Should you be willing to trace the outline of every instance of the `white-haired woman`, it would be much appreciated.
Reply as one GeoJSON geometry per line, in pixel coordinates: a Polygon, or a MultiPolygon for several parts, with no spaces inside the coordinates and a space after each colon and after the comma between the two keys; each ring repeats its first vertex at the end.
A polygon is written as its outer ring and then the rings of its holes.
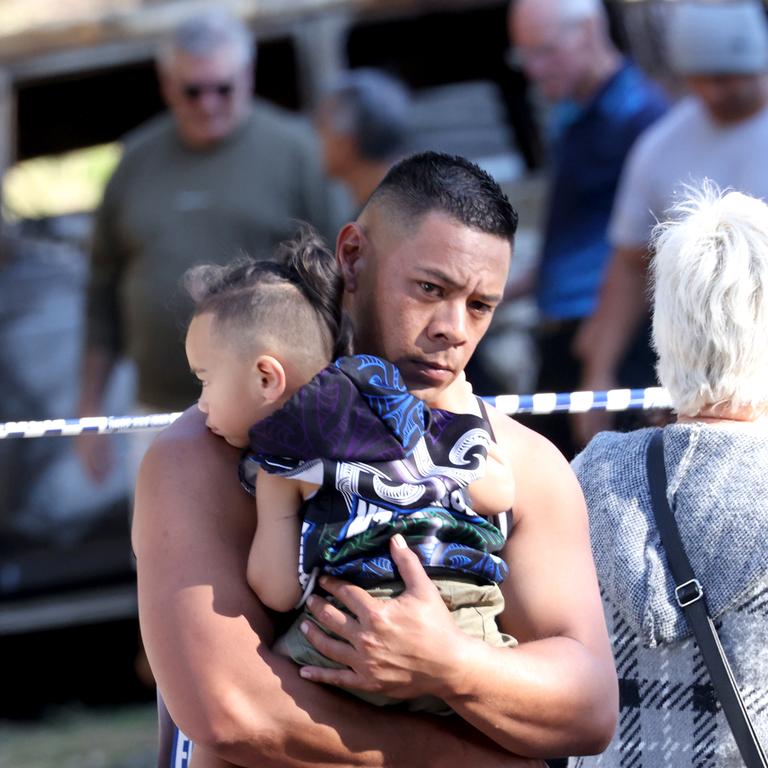
{"type": "MultiPolygon", "coordinates": [[[[653,335],[659,379],[670,392],[678,419],[662,431],[669,496],[691,565],[701,583],[746,706],[764,745],[768,738],[768,464],[768,205],[752,197],[707,186],[673,208],[671,219],[655,229],[653,335]]],[[[718,767],[743,765],[693,635],[674,597],[674,584],[655,523],[646,474],[646,450],[655,428],[626,433],[599,433],[573,463],[587,500],[593,548],[620,681],[621,708],[619,725],[609,749],[600,756],[575,760],[574,766],[718,767]]]]}

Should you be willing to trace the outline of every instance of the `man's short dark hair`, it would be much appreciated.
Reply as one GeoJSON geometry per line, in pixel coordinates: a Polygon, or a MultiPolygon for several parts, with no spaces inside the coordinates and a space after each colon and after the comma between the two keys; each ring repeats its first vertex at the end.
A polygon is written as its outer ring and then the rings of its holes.
{"type": "Polygon", "coordinates": [[[412,223],[419,221],[427,214],[437,212],[445,214],[471,229],[505,238],[512,244],[518,221],[518,215],[496,181],[478,165],[460,156],[428,151],[408,156],[393,166],[371,196],[368,205],[380,203],[394,206],[399,216],[412,223]]]}

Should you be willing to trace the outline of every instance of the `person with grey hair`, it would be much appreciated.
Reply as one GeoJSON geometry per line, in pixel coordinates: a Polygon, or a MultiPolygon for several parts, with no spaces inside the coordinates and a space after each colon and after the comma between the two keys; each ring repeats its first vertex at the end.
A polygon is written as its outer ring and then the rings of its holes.
{"type": "MultiPolygon", "coordinates": [[[[108,184],[96,216],[90,279],[87,297],[86,344],[78,416],[101,414],[104,394],[114,362],[125,354],[137,366],[137,412],[179,411],[197,399],[197,388],[184,356],[183,331],[192,307],[180,284],[180,277],[192,264],[229,259],[241,250],[259,258],[269,258],[277,244],[291,236],[297,219],[309,222],[325,234],[330,234],[325,186],[311,129],[272,105],[252,98],[255,49],[250,32],[240,20],[217,8],[195,14],[179,25],[158,49],[157,68],[162,94],[169,110],[125,137],[123,157],[108,184]]],[[[78,449],[87,472],[95,481],[103,478],[112,463],[108,443],[93,436],[78,437],[78,449]]],[[[133,441],[136,465],[152,435],[139,432],[133,441]]]]}
{"type": "MultiPolygon", "coordinates": [[[[601,277],[611,249],[605,234],[624,159],[638,136],[666,110],[666,98],[660,88],[619,52],[610,36],[607,16],[602,0],[514,0],[509,7],[509,29],[514,53],[523,70],[550,103],[553,117],[551,182],[539,264],[508,288],[508,299],[534,291],[540,318],[536,329],[539,363],[536,391],[559,392],[575,390],[581,377],[581,363],[571,350],[574,337],[595,309],[601,277]]],[[[567,413],[533,417],[527,424],[552,440],[570,460],[577,449],[567,413]]]]}
{"type": "Polygon", "coordinates": [[[202,149],[213,145],[231,133],[234,128],[245,120],[251,105],[252,71],[255,55],[254,42],[246,27],[234,18],[219,10],[213,10],[187,19],[159,46],[156,61],[163,97],[170,108],[178,131],[184,143],[189,147],[202,149]],[[190,63],[209,59],[213,52],[227,51],[219,66],[211,69],[210,78],[199,79],[196,72],[184,70],[190,63]]]}
{"type": "Polygon", "coordinates": [[[410,95],[405,85],[392,75],[376,69],[360,68],[342,74],[324,94],[315,112],[315,125],[321,141],[323,169],[327,175],[342,182],[348,191],[356,208],[361,208],[393,163],[405,153],[410,117],[410,95]]]}
{"type": "MultiPolygon", "coordinates": [[[[686,1],[667,4],[666,48],[671,69],[680,76],[690,93],[640,138],[627,159],[608,232],[613,251],[601,290],[598,308],[589,323],[581,329],[574,345],[584,365],[580,389],[609,389],[617,385],[617,372],[637,331],[647,334],[647,273],[649,261],[648,240],[653,224],[671,204],[682,185],[707,179],[759,197],[768,197],[768,179],[762,159],[768,155],[768,27],[764,5],[757,0],[702,3],[686,1]]],[[[606,414],[580,414],[580,438],[585,442],[595,431],[608,425],[606,414]]],[[[638,382],[627,381],[624,386],[641,386],[638,382]]]]}
{"type": "MultiPolygon", "coordinates": [[[[768,545],[765,534],[768,518],[768,204],[733,190],[723,194],[711,185],[674,206],[670,220],[656,226],[653,236],[653,338],[660,381],[670,392],[678,421],[662,429],[669,498],[692,568],[701,585],[747,710],[762,744],[768,743],[768,650],[764,641],[768,611],[768,545]]],[[[664,766],[670,768],[743,766],[691,629],[675,598],[675,585],[654,518],[645,466],[645,452],[658,427],[626,433],[600,432],[572,463],[587,500],[593,551],[620,680],[621,709],[618,730],[608,750],[599,757],[576,759],[575,766],[664,766]]]]}

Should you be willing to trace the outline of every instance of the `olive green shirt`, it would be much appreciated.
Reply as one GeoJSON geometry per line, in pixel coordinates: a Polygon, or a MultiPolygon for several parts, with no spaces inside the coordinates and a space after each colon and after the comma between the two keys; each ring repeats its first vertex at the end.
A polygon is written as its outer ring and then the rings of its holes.
{"type": "Polygon", "coordinates": [[[162,115],[126,137],[124,155],[108,185],[96,216],[90,280],[87,299],[87,345],[134,359],[138,374],[138,401],[158,410],[180,410],[196,400],[200,388],[189,371],[184,350],[184,338],[192,304],[180,281],[186,269],[198,263],[223,263],[244,252],[256,258],[269,258],[276,244],[293,236],[299,220],[308,222],[331,238],[328,196],[311,130],[294,117],[260,101],[233,134],[209,150],[194,150],[182,144],[170,115],[162,115]]]}

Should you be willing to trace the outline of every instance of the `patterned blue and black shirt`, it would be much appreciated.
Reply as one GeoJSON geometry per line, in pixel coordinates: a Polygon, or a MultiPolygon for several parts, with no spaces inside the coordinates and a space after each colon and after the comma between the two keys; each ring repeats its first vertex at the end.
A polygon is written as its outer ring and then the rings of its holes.
{"type": "Polygon", "coordinates": [[[268,472],[318,485],[318,492],[303,504],[299,579],[304,589],[318,570],[366,587],[399,578],[389,554],[389,539],[400,532],[430,575],[469,577],[481,583],[502,582],[509,569],[495,553],[506,543],[502,532],[489,520],[473,512],[465,487],[485,474],[487,450],[493,436],[486,418],[432,409],[407,390],[395,365],[374,356],[360,355],[338,359],[302,388],[275,414],[251,427],[250,446],[240,465],[242,485],[253,494],[255,473],[261,467],[268,472]]]}

